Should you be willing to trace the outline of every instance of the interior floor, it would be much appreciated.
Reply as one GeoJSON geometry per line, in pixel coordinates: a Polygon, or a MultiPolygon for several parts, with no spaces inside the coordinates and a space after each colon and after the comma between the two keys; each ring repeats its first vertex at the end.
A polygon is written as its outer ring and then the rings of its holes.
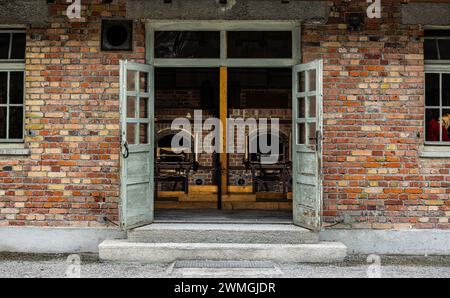
{"type": "Polygon", "coordinates": [[[155,223],[214,223],[218,224],[222,223],[249,224],[253,224],[257,223],[262,224],[292,224],[292,211],[278,211],[273,210],[269,211],[261,210],[201,210],[190,209],[192,210],[155,210],[155,223]]]}

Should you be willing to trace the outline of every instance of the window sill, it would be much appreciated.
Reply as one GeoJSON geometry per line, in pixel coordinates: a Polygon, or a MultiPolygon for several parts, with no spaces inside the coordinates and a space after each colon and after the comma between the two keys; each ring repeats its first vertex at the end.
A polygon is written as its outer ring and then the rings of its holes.
{"type": "Polygon", "coordinates": [[[26,148],[24,144],[23,143],[17,144],[7,144],[9,143],[1,144],[0,142],[0,156],[29,156],[30,154],[30,149],[26,148]]]}
{"type": "Polygon", "coordinates": [[[422,146],[422,147],[419,152],[419,156],[422,158],[450,158],[450,146],[422,146]]]}

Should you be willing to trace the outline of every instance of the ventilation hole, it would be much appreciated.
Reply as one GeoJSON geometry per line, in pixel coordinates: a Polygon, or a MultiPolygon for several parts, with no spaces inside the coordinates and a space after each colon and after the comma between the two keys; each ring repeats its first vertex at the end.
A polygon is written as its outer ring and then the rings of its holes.
{"type": "Polygon", "coordinates": [[[127,29],[123,26],[119,25],[114,25],[109,28],[106,33],[106,37],[109,44],[115,47],[121,46],[125,44],[128,39],[128,33],[127,29]]]}

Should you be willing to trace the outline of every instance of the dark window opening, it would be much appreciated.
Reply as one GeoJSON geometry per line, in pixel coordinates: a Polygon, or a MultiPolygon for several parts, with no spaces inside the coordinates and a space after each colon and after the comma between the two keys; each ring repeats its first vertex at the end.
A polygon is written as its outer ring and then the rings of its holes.
{"type": "Polygon", "coordinates": [[[228,89],[228,107],[231,109],[240,109],[253,108],[268,109],[272,108],[287,109],[291,107],[292,79],[292,73],[291,69],[279,68],[229,68],[228,89]]]}
{"type": "Polygon", "coordinates": [[[155,58],[220,58],[220,32],[212,31],[157,31],[155,34],[155,58]]]}
{"type": "Polygon", "coordinates": [[[227,54],[228,58],[292,58],[292,31],[229,31],[227,34],[227,54]]]}
{"type": "Polygon", "coordinates": [[[425,30],[424,52],[425,60],[450,60],[450,30],[425,30]]]}
{"type": "Polygon", "coordinates": [[[158,108],[185,109],[201,109],[205,110],[212,109],[218,109],[219,97],[219,70],[207,68],[157,68],[155,71],[155,106],[158,108]]]}

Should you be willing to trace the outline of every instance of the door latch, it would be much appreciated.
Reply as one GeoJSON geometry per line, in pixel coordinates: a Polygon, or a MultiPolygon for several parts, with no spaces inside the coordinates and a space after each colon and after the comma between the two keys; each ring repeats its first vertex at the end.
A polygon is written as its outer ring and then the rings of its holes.
{"type": "Polygon", "coordinates": [[[123,156],[125,159],[129,157],[129,151],[128,144],[126,141],[124,144],[124,149],[123,156]]]}

